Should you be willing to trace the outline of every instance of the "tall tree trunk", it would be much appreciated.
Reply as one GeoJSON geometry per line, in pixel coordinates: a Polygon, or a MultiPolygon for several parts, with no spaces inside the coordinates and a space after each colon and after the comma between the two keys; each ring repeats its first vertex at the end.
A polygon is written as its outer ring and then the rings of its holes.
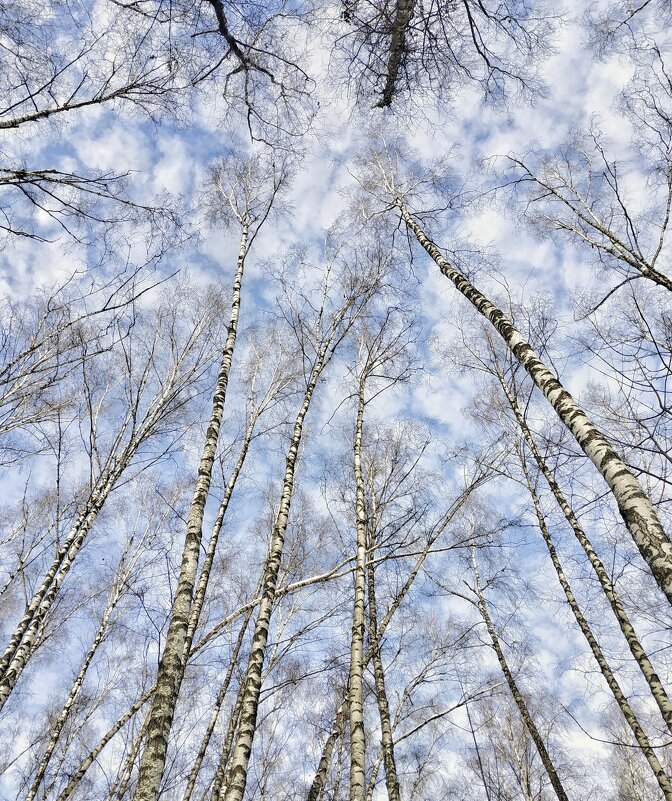
{"type": "Polygon", "coordinates": [[[518,452],[518,456],[526,483],[532,499],[540,531],[548,550],[553,565],[572,612],[615,699],[641,750],[652,770],[666,801],[672,801],[672,783],[665,772],[635,714],[611,669],[574,595],[561,563],[546,523],[541,504],[530,476],[522,453],[518,452]]]}
{"type": "MultiPolygon", "coordinates": [[[[377,628],[376,643],[381,640],[394,615],[409,591],[433,545],[453,518],[466,502],[476,488],[485,481],[485,477],[481,476],[473,481],[461,494],[435,528],[417,559],[406,581],[395,597],[377,628]]],[[[341,737],[348,704],[348,692],[346,687],[344,700],[338,708],[330,734],[325,743],[315,776],[308,795],[307,801],[318,801],[326,782],[329,765],[336,741],[341,737]]],[[[363,663],[366,668],[373,655],[373,648],[370,644],[364,656],[363,663]]]]}
{"type": "Polygon", "coordinates": [[[367,567],[368,588],[369,632],[374,670],[374,677],[376,697],[381,725],[381,737],[382,757],[385,770],[386,787],[389,801],[401,801],[400,791],[394,752],[394,745],[388,697],[385,682],[385,676],[380,647],[380,641],[377,637],[378,625],[378,619],[375,586],[375,567],[370,557],[367,567]]]}
{"type": "Polygon", "coordinates": [[[502,374],[498,372],[498,378],[519,426],[525,441],[567,521],[588,558],[615,616],[619,626],[666,723],[672,733],[672,705],[666,691],[644,649],[605,567],[575,515],[569,503],[543,458],[537,446],[515,395],[502,374]]]}
{"type": "Polygon", "coordinates": [[[249,760],[255,733],[259,699],[270,621],[276,593],[276,585],[284,548],[284,539],[289,519],[290,506],[293,493],[296,464],[303,431],[304,422],[319,378],[330,357],[328,351],[330,338],[322,342],[305,392],[303,402],[295,421],[293,433],[286,459],[284,477],[279,507],[272,530],[270,551],[264,569],[264,587],[257,617],[251,650],[243,684],[243,697],[240,720],[231,757],[230,780],[223,798],[227,801],[242,801],[246,785],[249,760]]]}
{"type": "Polygon", "coordinates": [[[365,801],[373,801],[373,797],[376,787],[379,771],[384,759],[382,749],[381,747],[372,766],[365,797],[365,801]]]}
{"type": "Polygon", "coordinates": [[[111,471],[102,475],[56,554],[40,586],[29,604],[6,649],[0,664],[0,711],[5,704],[29,660],[39,644],[39,637],[58,592],[98,515],[121,475],[128,466],[140,442],[135,439],[126,449],[111,471]]]}
{"type": "Polygon", "coordinates": [[[67,801],[76,789],[79,783],[89,768],[96,760],[105,747],[121,729],[142,707],[151,697],[154,691],[155,687],[153,686],[138,699],[133,704],[115,723],[103,736],[80,764],[76,771],[71,775],[68,783],[58,796],[56,801],[67,801]]]}
{"type": "Polygon", "coordinates": [[[620,513],[635,543],[668,600],[672,604],[672,544],[664,531],[653,506],[640,484],[601,432],[597,429],[574,399],[565,389],[503,312],[495,306],[443,257],[438,247],[429,239],[400,198],[396,197],[395,202],[406,224],[442,272],[483,316],[492,324],[555,410],[563,423],[575,437],[578,444],[597,468],[609,486],[617,502],[620,513]]]}
{"type": "Polygon", "coordinates": [[[328,772],[335,744],[342,735],[345,721],[347,706],[347,694],[343,701],[337,710],[330,733],[325,743],[314,779],[312,783],[307,797],[307,801],[319,801],[326,784],[328,772]]]}
{"type": "Polygon", "coordinates": [[[536,747],[552,786],[559,801],[568,801],[568,797],[565,791],[542,738],[531,716],[524,698],[507,663],[495,629],[489,614],[485,598],[481,589],[479,572],[474,551],[472,549],[472,559],[475,579],[478,608],[484,621],[500,666],[522,719],[536,747]]]}
{"type": "Polygon", "coordinates": [[[237,665],[245,634],[252,615],[253,607],[247,613],[240,628],[231,656],[226,675],[221,685],[208,725],[192,767],[182,801],[190,801],[204,757],[206,753],[223,703],[230,685],[234,670],[237,665]]]}
{"type": "Polygon", "coordinates": [[[244,696],[244,684],[241,684],[227,725],[227,729],[218,764],[213,780],[211,794],[211,801],[219,801],[224,798],[229,781],[230,771],[230,758],[236,731],[240,722],[240,718],[244,696]]]}
{"type": "Polygon", "coordinates": [[[356,493],[356,562],[354,580],[354,592],[348,691],[348,701],[350,736],[350,801],[364,801],[366,792],[365,765],[366,746],[363,713],[363,672],[365,620],[367,522],[364,495],[364,484],[361,466],[361,456],[363,423],[365,404],[365,376],[359,380],[358,397],[358,407],[353,448],[354,452],[354,469],[356,493]]]}
{"type": "MultiPolygon", "coordinates": [[[[0,661],[0,710],[4,706],[28,661],[39,644],[39,634],[43,629],[54,601],[78,554],[83,546],[87,536],[97,517],[121,476],[128,467],[140,446],[152,433],[173,396],[174,388],[182,358],[175,361],[159,395],[154,397],[139,425],[135,419],[137,407],[130,409],[116,436],[105,466],[94,483],[86,501],[60,546],[43,580],[27,607],[0,661]],[[129,426],[131,430],[127,443],[121,445],[129,426]]],[[[138,389],[136,401],[140,396],[143,389],[138,389]]]]}
{"type": "Polygon", "coordinates": [[[135,762],[145,737],[146,727],[146,720],[135,738],[126,758],[108,795],[108,801],[113,801],[116,797],[116,801],[121,801],[126,793],[132,777],[135,762]]]}
{"type": "MultiPolygon", "coordinates": [[[[135,795],[136,801],[157,801],[165,764],[170,730],[190,648],[185,647],[192,608],[202,534],[203,517],[208,497],[214,461],[216,456],[228,382],[236,340],[241,298],[241,289],[248,244],[248,223],[243,221],[239,253],[233,286],[230,320],[213,399],[212,411],[201,456],[195,488],[187,521],[187,527],[178,582],[163,653],[159,666],[156,690],[153,697],[147,724],[147,739],[140,763],[138,783],[135,795]]],[[[207,587],[207,574],[204,582],[207,587]]]]}
{"type": "Polygon", "coordinates": [[[85,656],[65,703],[57,720],[52,729],[49,740],[38,766],[37,772],[24,801],[34,801],[44,777],[63,730],[82,688],[89,667],[96,653],[106,634],[111,617],[123,593],[125,576],[119,575],[116,579],[106,607],[93,641],[85,656]]]}

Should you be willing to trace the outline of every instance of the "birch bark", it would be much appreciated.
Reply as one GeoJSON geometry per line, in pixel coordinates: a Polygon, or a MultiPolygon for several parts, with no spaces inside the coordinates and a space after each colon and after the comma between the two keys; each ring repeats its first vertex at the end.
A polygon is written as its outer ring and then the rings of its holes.
{"type": "MultiPolygon", "coordinates": [[[[187,529],[176,593],[172,608],[166,641],[159,667],[156,686],[147,721],[147,741],[141,758],[137,788],[134,797],[138,801],[157,801],[165,764],[169,734],[189,651],[187,644],[188,629],[191,616],[202,534],[203,518],[211,481],[213,464],[215,460],[229,377],[237,335],[241,298],[241,290],[248,245],[249,223],[243,218],[239,252],[233,285],[229,325],[213,399],[212,409],[201,456],[195,488],[187,521],[187,529]]],[[[203,575],[206,587],[209,572],[203,575]]]]}
{"type": "Polygon", "coordinates": [[[632,654],[670,731],[672,732],[672,704],[664,687],[646,653],[604,565],[598,555],[575,515],[568,501],[548,467],[537,446],[514,393],[502,375],[498,372],[498,378],[528,447],[551,490],[558,505],[587,556],[604,592],[632,654]]]}
{"type": "Polygon", "coordinates": [[[354,454],[354,469],[356,493],[356,562],[355,572],[348,694],[348,701],[350,736],[350,774],[349,795],[350,801],[364,801],[366,792],[365,765],[366,746],[363,713],[363,689],[366,573],[367,523],[364,495],[364,483],[361,465],[362,436],[365,402],[366,375],[363,373],[358,385],[358,407],[353,448],[354,454]]]}
{"type": "Polygon", "coordinates": [[[63,729],[78,698],[89,667],[96,653],[106,634],[112,614],[123,594],[125,576],[118,576],[113,587],[112,591],[92,644],[87,652],[59,716],[51,732],[47,746],[40,760],[36,774],[24,801],[34,801],[44,778],[63,729]]]}
{"type": "MultiPolygon", "coordinates": [[[[255,732],[262,673],[268,639],[268,631],[276,593],[276,584],[283,553],[285,532],[288,524],[298,452],[302,437],[304,422],[319,378],[330,357],[328,353],[330,339],[326,339],[321,346],[311,373],[302,404],[295,421],[293,433],[286,459],[285,472],[279,508],[272,531],[270,552],[264,570],[264,587],[256,621],[251,651],[245,675],[240,720],[231,758],[230,781],[223,797],[225,801],[241,801],[244,793],[247,780],[247,770],[255,732]]],[[[332,326],[332,337],[335,332],[332,326]]]]}
{"type": "Polygon", "coordinates": [[[666,801],[672,801],[672,784],[649,741],[635,713],[620,686],[575,597],[562,565],[546,523],[540,501],[533,484],[522,454],[516,449],[528,490],[532,499],[539,528],[549,553],[551,560],[568,603],[599,667],[602,674],[651,769],[666,801]]]}
{"type": "MultiPolygon", "coordinates": [[[[245,634],[254,608],[250,608],[245,616],[232,651],[228,669],[219,691],[216,701],[213,707],[208,725],[192,767],[182,801],[190,801],[206,753],[224,700],[229,689],[234,670],[237,665],[245,634]]],[[[228,755],[224,762],[228,762],[228,755]]]]}
{"type": "Polygon", "coordinates": [[[378,622],[375,582],[375,567],[370,560],[367,566],[368,589],[369,633],[371,644],[376,698],[380,716],[382,756],[384,766],[387,792],[389,801],[401,801],[400,791],[395,759],[392,726],[387,692],[385,682],[385,675],[380,648],[380,639],[377,638],[378,622]]]}
{"type": "Polygon", "coordinates": [[[492,622],[480,584],[480,578],[474,550],[472,553],[472,560],[475,578],[475,585],[477,597],[477,605],[485,624],[499,663],[511,693],[525,725],[536,747],[552,786],[559,801],[568,801],[568,797],[553,764],[544,742],[530,714],[525,700],[506,661],[497,633],[492,622]]]}
{"type": "Polygon", "coordinates": [[[603,434],[597,429],[574,399],[565,389],[503,312],[494,305],[445,259],[436,245],[427,236],[399,196],[394,201],[405,223],[442,272],[474,307],[492,324],[555,410],[561,420],[574,436],[577,442],[599,471],[609,486],[616,500],[621,515],[634,541],[661,589],[672,604],[672,544],[663,529],[654,507],[637,480],[603,434]]]}

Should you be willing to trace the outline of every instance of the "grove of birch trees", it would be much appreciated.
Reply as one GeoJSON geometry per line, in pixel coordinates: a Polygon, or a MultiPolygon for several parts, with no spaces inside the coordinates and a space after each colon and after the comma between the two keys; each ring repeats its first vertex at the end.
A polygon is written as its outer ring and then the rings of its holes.
{"type": "Polygon", "coordinates": [[[48,6],[27,0],[0,2],[0,800],[30,801],[672,801],[672,8],[668,0],[578,0],[562,6],[542,0],[193,0],[59,0],[48,6]]]}

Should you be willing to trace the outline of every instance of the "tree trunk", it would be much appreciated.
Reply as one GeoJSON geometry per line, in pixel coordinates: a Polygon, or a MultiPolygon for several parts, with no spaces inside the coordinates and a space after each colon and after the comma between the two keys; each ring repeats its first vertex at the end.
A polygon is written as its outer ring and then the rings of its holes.
{"type": "Polygon", "coordinates": [[[121,576],[117,576],[110,597],[93,641],[82,663],[79,671],[71,687],[68,697],[56,722],[52,729],[48,744],[40,761],[36,775],[26,796],[24,801],[34,801],[60,738],[62,732],[80,692],[90,664],[106,634],[110,619],[124,591],[124,584],[121,576]]]}
{"type": "Polygon", "coordinates": [[[169,734],[189,651],[185,646],[194,597],[194,589],[201,543],[203,518],[211,481],[212,469],[216,455],[230,371],[236,339],[241,299],[241,288],[248,245],[248,225],[243,221],[239,253],[233,287],[230,320],[214,395],[211,415],[199,466],[195,489],[187,521],[187,529],[178,582],[163,653],[159,666],[156,690],[152,700],[147,725],[147,740],[141,759],[137,789],[134,798],[138,801],[157,801],[165,764],[169,734]]]}
{"type": "Polygon", "coordinates": [[[219,801],[224,798],[226,790],[228,784],[231,752],[236,731],[239,724],[244,694],[244,685],[240,685],[238,694],[227,725],[227,730],[220,757],[213,781],[211,796],[211,801],[219,801]]]}
{"type": "Polygon", "coordinates": [[[635,543],[668,600],[672,604],[672,544],[664,531],[652,504],[635,477],[615,452],[609,442],[588,418],[581,408],[542,361],[509,319],[481,293],[443,257],[438,247],[430,240],[410,213],[401,199],[397,197],[395,201],[404,221],[442,272],[483,316],[492,324],[557,413],[560,419],[575,437],[577,442],[599,471],[609,486],[617,502],[620,513],[635,543]]]}
{"type": "Polygon", "coordinates": [[[283,484],[279,507],[272,531],[270,551],[264,569],[264,587],[257,617],[251,651],[245,675],[240,721],[231,758],[230,780],[224,796],[225,801],[242,801],[246,784],[249,759],[255,733],[263,666],[265,658],[269,626],[276,593],[276,585],[284,548],[284,538],[289,519],[289,514],[294,485],[295,470],[305,417],[308,411],[319,377],[329,358],[327,354],[329,339],[322,343],[313,367],[302,405],[296,418],[292,437],[286,460],[283,484]]]}
{"type": "Polygon", "coordinates": [[[348,701],[350,736],[350,786],[349,795],[350,801],[364,801],[366,792],[365,765],[366,746],[363,713],[363,672],[365,620],[367,522],[364,497],[364,484],[361,466],[362,433],[365,404],[364,396],[366,379],[363,375],[359,382],[358,395],[358,407],[353,449],[354,453],[354,469],[356,493],[356,562],[354,582],[354,592],[348,691],[348,701]]]}
{"type": "Polygon", "coordinates": [[[105,747],[121,729],[141,708],[151,697],[155,689],[153,685],[149,690],[148,689],[106,733],[80,764],[75,773],[71,775],[70,780],[66,786],[57,797],[56,801],[66,801],[76,789],[79,783],[89,768],[96,760],[105,747]]]}
{"type": "Polygon", "coordinates": [[[647,655],[616,591],[606,569],[593,547],[558,484],[539,451],[515,395],[500,373],[498,378],[526,442],[540,470],[544,476],[559,506],[590,562],[613,611],[620,628],[669,729],[672,733],[672,705],[665,689],[647,655]]]}
{"type": "Polygon", "coordinates": [[[521,466],[533,503],[540,531],[546,545],[555,570],[572,612],[619,707],[636,740],[655,776],[666,801],[672,801],[672,785],[636,716],[611,669],[574,595],[559,558],[546,523],[539,499],[526,466],[522,454],[518,453],[521,466]]]}
{"type": "Polygon", "coordinates": [[[192,767],[182,801],[190,801],[198,776],[204,758],[222,706],[230,685],[234,670],[237,664],[245,633],[252,615],[252,607],[247,613],[241,626],[232,652],[227,672],[218,694],[208,725],[192,767]]]}
{"type": "Polygon", "coordinates": [[[478,601],[477,605],[485,624],[499,663],[522,719],[537,749],[543,765],[559,801],[569,801],[564,789],[541,736],[530,714],[526,703],[508,666],[495,629],[489,614],[486,602],[480,586],[480,578],[474,551],[472,557],[478,601]]]}
{"type": "Polygon", "coordinates": [[[394,21],[391,29],[386,78],[381,100],[376,104],[378,107],[385,108],[391,105],[395,92],[397,81],[406,49],[406,36],[417,0],[397,0],[394,21]]]}
{"type": "Polygon", "coordinates": [[[380,641],[377,637],[378,623],[377,607],[375,591],[375,566],[370,560],[367,567],[368,581],[369,635],[371,644],[376,697],[381,725],[381,737],[382,757],[385,770],[386,786],[389,801],[401,801],[399,784],[396,767],[392,729],[388,698],[385,683],[385,676],[380,647],[380,641]]]}
{"type": "Polygon", "coordinates": [[[319,801],[326,783],[329,768],[335,744],[342,734],[344,725],[347,706],[347,695],[337,710],[332,728],[324,746],[315,776],[312,783],[307,797],[307,801],[319,801]]]}

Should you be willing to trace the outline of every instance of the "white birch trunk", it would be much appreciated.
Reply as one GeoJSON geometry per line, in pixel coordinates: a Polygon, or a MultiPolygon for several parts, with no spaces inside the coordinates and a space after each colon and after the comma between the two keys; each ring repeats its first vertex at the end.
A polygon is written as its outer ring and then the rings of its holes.
{"type": "Polygon", "coordinates": [[[108,730],[80,764],[66,786],[57,797],[56,801],[67,801],[75,790],[91,765],[96,761],[98,757],[105,747],[123,727],[142,707],[151,697],[155,688],[153,686],[138,699],[133,704],[121,718],[108,730]]]}
{"type": "Polygon", "coordinates": [[[213,781],[211,795],[211,801],[219,801],[224,798],[229,781],[230,773],[230,757],[236,731],[239,725],[244,695],[244,685],[241,685],[233,708],[228,722],[226,736],[221,750],[220,757],[213,781]]]}
{"type": "Polygon", "coordinates": [[[514,677],[508,666],[495,629],[489,614],[486,602],[480,586],[480,578],[474,552],[472,550],[472,559],[476,585],[477,605],[485,624],[499,663],[511,693],[525,725],[535,745],[552,786],[559,801],[569,801],[566,793],[541,736],[530,714],[525,700],[517,685],[514,677]]]}
{"type": "Polygon", "coordinates": [[[240,629],[232,652],[228,669],[219,691],[208,725],[192,767],[182,801],[190,801],[202,763],[208,748],[222,706],[230,685],[234,670],[237,665],[245,634],[252,615],[252,608],[246,615],[240,629]]]}
{"type": "Polygon", "coordinates": [[[243,221],[239,253],[233,287],[230,321],[213,399],[212,409],[198,471],[195,489],[187,521],[187,529],[177,587],[164,648],[158,671],[156,690],[153,697],[147,724],[147,739],[140,763],[138,783],[134,797],[138,801],[157,801],[165,764],[169,734],[188,656],[187,633],[191,615],[202,534],[202,523],[210,486],[213,466],[216,454],[230,371],[236,339],[241,297],[241,288],[248,243],[248,225],[243,221]]]}
{"type": "Polygon", "coordinates": [[[354,591],[348,693],[348,703],[350,734],[350,786],[349,795],[350,801],[365,801],[366,788],[365,769],[365,759],[366,749],[363,713],[363,688],[366,572],[367,520],[364,497],[364,483],[361,466],[362,433],[365,403],[365,375],[359,380],[358,397],[358,407],[353,449],[354,453],[354,470],[356,493],[356,562],[354,582],[354,591]]]}
{"type": "Polygon", "coordinates": [[[521,454],[519,458],[528,489],[532,499],[540,531],[548,550],[553,565],[572,612],[590,648],[604,678],[653,773],[666,801],[672,801],[672,784],[649,741],[635,713],[617,681],[574,595],[559,558],[545,520],[540,502],[521,454]]]}
{"type": "Polygon", "coordinates": [[[384,766],[387,792],[389,801],[401,801],[401,798],[394,751],[393,731],[385,682],[385,675],[380,648],[380,639],[377,638],[378,622],[377,606],[375,590],[375,567],[370,561],[367,567],[368,579],[369,635],[371,644],[376,697],[381,725],[381,737],[382,759],[384,766]]]}
{"type": "Polygon", "coordinates": [[[103,476],[89,497],[87,504],[78,517],[57,553],[40,586],[29,604],[6,649],[0,664],[0,709],[2,709],[39,642],[39,634],[55,599],[77,555],[81,549],[92,526],[119,478],[130,463],[139,443],[129,448],[110,474],[103,476]]]}
{"type": "MultiPolygon", "coordinates": [[[[470,484],[460,496],[452,505],[448,512],[436,527],[422,551],[418,556],[414,566],[405,583],[394,599],[377,628],[376,637],[376,643],[381,640],[392,619],[411,587],[433,545],[457,512],[461,509],[475,489],[483,482],[485,478],[481,477],[470,484]]],[[[306,801],[318,801],[324,789],[327,777],[328,770],[335,744],[342,734],[348,703],[348,692],[346,688],[345,697],[336,714],[331,732],[325,743],[315,776],[306,801]]],[[[363,659],[365,669],[373,655],[373,648],[370,644],[363,659]]]]}
{"type": "Polygon", "coordinates": [[[335,744],[342,735],[344,725],[347,706],[347,695],[338,709],[329,735],[325,743],[314,779],[312,783],[307,797],[307,801],[318,801],[322,795],[327,780],[328,772],[335,744]]]}
{"type": "Polygon", "coordinates": [[[123,581],[118,578],[115,582],[112,592],[93,641],[84,659],[60,714],[52,730],[47,746],[38,766],[37,772],[24,801],[34,801],[44,777],[65,725],[82,688],[89,666],[105,636],[113,612],[122,596],[124,588],[123,581]]]}
{"type": "Polygon", "coordinates": [[[597,429],[574,399],[565,389],[503,312],[495,306],[443,257],[438,247],[429,239],[400,198],[395,198],[395,205],[399,208],[402,218],[440,270],[484,317],[492,324],[555,410],[559,418],[575,437],[577,442],[605,479],[615,498],[621,515],[634,541],[660,587],[672,604],[672,544],[664,531],[653,506],[640,484],[601,432],[597,429]]]}
{"type": "Polygon", "coordinates": [[[524,438],[555,498],[558,505],[587,556],[604,592],[632,654],[635,659],[668,728],[672,733],[672,704],[665,689],[641,643],[604,565],[597,554],[579,522],[570,505],[538,449],[531,432],[514,394],[502,375],[498,375],[500,383],[515,416],[524,438]]]}
{"type": "MultiPolygon", "coordinates": [[[[285,472],[279,507],[272,531],[270,551],[264,569],[264,587],[257,617],[251,650],[245,675],[242,705],[239,724],[231,757],[230,780],[223,796],[224,801],[242,801],[246,785],[249,760],[255,733],[262,673],[268,639],[268,631],[276,593],[276,585],[284,548],[284,538],[289,519],[289,514],[294,485],[295,470],[305,417],[308,411],[319,377],[328,360],[327,353],[331,336],[322,343],[305,392],[303,402],[295,421],[293,433],[286,459],[285,472]]],[[[331,337],[336,333],[332,325],[331,337]]]]}

